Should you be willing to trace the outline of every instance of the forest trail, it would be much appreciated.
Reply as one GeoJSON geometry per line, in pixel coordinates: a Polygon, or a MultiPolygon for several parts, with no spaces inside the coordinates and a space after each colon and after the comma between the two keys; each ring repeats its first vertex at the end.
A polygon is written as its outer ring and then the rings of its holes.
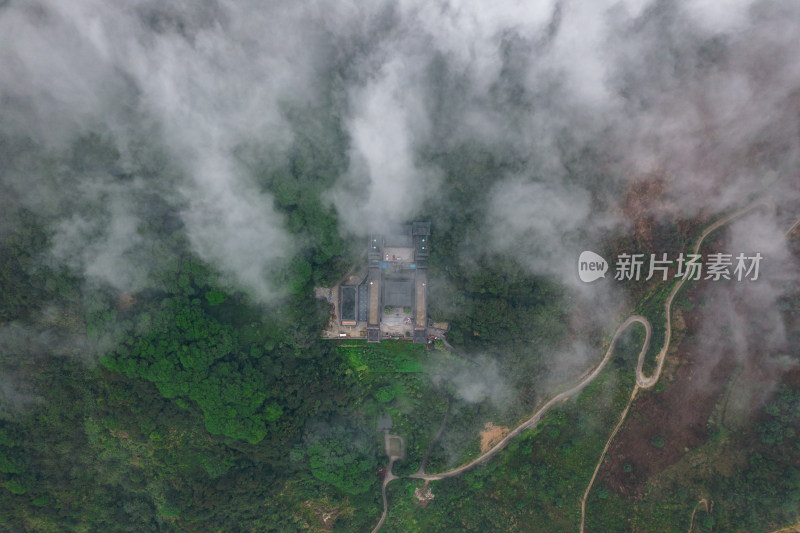
{"type": "Polygon", "coordinates": [[[788,526],[772,532],[773,533],[800,533],[800,522],[798,522],[798,523],[791,526],[788,526]]]}
{"type": "Polygon", "coordinates": [[[446,426],[450,410],[450,401],[448,401],[448,405],[445,413],[444,418],[438,430],[430,444],[424,456],[417,473],[424,473],[424,470],[430,455],[432,452],[435,445],[440,438],[446,426]]]}
{"type": "MultiPolygon", "coordinates": [[[[706,513],[710,512],[708,501],[704,498],[696,503],[693,509],[691,516],[689,528],[687,533],[691,533],[693,528],[695,516],[699,505],[704,504],[706,513]]],[[[713,507],[713,501],[712,504],[713,507]]]]}
{"type": "Polygon", "coordinates": [[[388,502],[386,494],[388,484],[393,480],[399,478],[393,475],[392,470],[394,462],[405,458],[405,443],[403,438],[397,435],[390,435],[388,430],[384,429],[384,440],[385,452],[389,460],[385,473],[382,485],[383,512],[378,524],[374,528],[372,533],[376,533],[380,530],[384,523],[388,514],[388,502]],[[391,443],[392,439],[399,439],[400,443],[400,452],[396,455],[391,452],[391,443]]]}

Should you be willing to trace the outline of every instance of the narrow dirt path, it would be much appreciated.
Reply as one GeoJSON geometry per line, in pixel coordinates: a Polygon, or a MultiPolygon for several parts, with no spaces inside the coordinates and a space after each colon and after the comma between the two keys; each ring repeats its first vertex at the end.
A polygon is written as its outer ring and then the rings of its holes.
{"type": "Polygon", "coordinates": [[[789,526],[774,531],[771,533],[800,533],[800,522],[797,522],[799,523],[789,526]]]}
{"type": "MultiPolygon", "coordinates": [[[[688,279],[684,277],[678,281],[670,292],[664,304],[665,324],[665,336],[664,343],[657,357],[657,365],[652,375],[648,378],[644,376],[642,370],[645,352],[641,352],[636,366],[636,382],[629,401],[618,422],[607,441],[594,470],[593,474],[581,501],[581,516],[580,533],[584,533],[586,508],[586,502],[603,460],[614,438],[623,424],[630,407],[640,388],[645,389],[652,387],[657,383],[661,373],[667,352],[670,346],[671,336],[671,307],[676,294],[688,279]]],[[[764,199],[760,199],[720,219],[708,226],[699,236],[692,251],[693,254],[697,254],[707,236],[722,226],[739,217],[759,207],[765,207],[770,210],[774,209],[774,204],[764,199]]],[[[648,332],[645,344],[649,344],[650,332],[648,322],[648,332]]]]}
{"type": "Polygon", "coordinates": [[[617,424],[613,430],[609,439],[608,439],[600,456],[601,460],[597,464],[581,501],[581,525],[580,529],[581,533],[584,531],[584,526],[586,506],[586,502],[591,489],[602,464],[602,458],[604,458],[614,438],[623,425],[629,410],[638,392],[639,388],[638,385],[634,387],[633,392],[617,424]]]}
{"type": "Polygon", "coordinates": [[[385,452],[389,461],[382,484],[382,490],[383,510],[382,515],[378,523],[371,533],[377,533],[382,527],[387,517],[388,513],[387,487],[389,483],[398,477],[393,475],[392,470],[394,462],[405,458],[405,446],[404,439],[397,435],[390,435],[388,430],[384,429],[384,440],[385,452]],[[393,455],[391,452],[391,439],[398,438],[401,444],[400,455],[393,455]]]}
{"type": "Polygon", "coordinates": [[[445,428],[447,423],[450,410],[450,402],[449,402],[442,422],[438,430],[430,444],[424,456],[420,466],[416,473],[418,474],[423,473],[429,457],[432,452],[435,445],[440,438],[445,428]]]}
{"type": "Polygon", "coordinates": [[[699,505],[704,504],[705,506],[705,512],[708,513],[709,509],[708,501],[704,498],[696,503],[693,509],[691,516],[689,528],[687,533],[691,533],[693,528],[694,521],[698,507],[699,505]]]}
{"type": "Polygon", "coordinates": [[[796,220],[793,225],[785,232],[785,236],[788,237],[790,237],[790,235],[794,230],[796,228],[799,226],[800,226],[800,219],[796,220]]]}
{"type": "Polygon", "coordinates": [[[371,533],[377,533],[382,527],[387,517],[388,513],[387,486],[396,477],[391,474],[391,470],[394,460],[390,459],[382,485],[382,489],[383,511],[380,520],[371,533]]]}

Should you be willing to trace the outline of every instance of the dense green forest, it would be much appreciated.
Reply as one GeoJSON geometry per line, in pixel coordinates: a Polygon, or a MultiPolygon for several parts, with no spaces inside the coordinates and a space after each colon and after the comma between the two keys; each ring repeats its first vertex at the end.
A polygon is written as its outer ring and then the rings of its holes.
{"type": "MultiPolygon", "coordinates": [[[[277,169],[260,162],[251,169],[261,188],[271,193],[297,244],[294,253],[265,275],[284,290],[273,303],[260,303],[196,254],[169,199],[142,193],[149,223],[140,230],[148,242],[146,284],[130,292],[92,278],[79,268],[52,259],[54,213],[19,207],[9,210],[0,237],[0,370],[3,376],[0,416],[0,528],[11,531],[370,531],[382,511],[378,467],[386,463],[378,421],[391,417],[392,432],[404,437],[407,457],[394,465],[394,475],[407,476],[417,469],[447,413],[445,432],[431,449],[426,468],[429,473],[455,467],[479,452],[479,433],[486,422],[513,427],[553,392],[548,370],[554,353],[567,353],[576,337],[568,319],[574,310],[574,296],[553,277],[532,275],[522,262],[491,249],[471,250],[471,261],[464,261],[462,249],[482,232],[486,181],[499,180],[508,167],[475,146],[458,146],[447,154],[427,154],[442,167],[452,196],[446,210],[430,199],[420,210],[432,224],[430,311],[434,319],[450,320],[452,352],[439,342],[426,346],[388,342],[375,346],[355,341],[324,341],[318,335],[331,313],[326,302],[312,298],[313,287],[333,285],[359,259],[364,239],[344,233],[335,210],[320,198],[344,167],[344,144],[314,142],[299,132],[290,158],[277,169]]],[[[490,461],[460,477],[431,484],[436,498],[424,509],[413,504],[410,496],[421,483],[405,478],[390,484],[387,531],[574,531],[579,519],[579,502],[608,434],[630,393],[641,332],[633,329],[600,379],[490,461]]],[[[695,479],[717,503],[713,516],[699,516],[697,528],[754,531],[767,524],[785,523],[796,516],[798,475],[797,390],[786,387],[776,392],[752,430],[714,433],[729,449],[749,449],[750,461],[735,476],[695,479]]],[[[682,486],[661,489],[643,502],[630,501],[599,483],[590,494],[588,524],[592,531],[621,531],[653,523],[662,531],[684,530],[693,492],[682,486]]],[[[47,153],[18,140],[3,139],[4,167],[18,173],[44,173],[54,180],[68,180],[70,172],[115,171],[120,156],[110,139],[92,134],[70,146],[69,165],[57,165],[66,155],[47,153]]],[[[629,298],[657,324],[664,286],[628,287],[629,298]]],[[[579,335],[598,358],[611,331],[589,321],[579,335]]],[[[343,139],[336,118],[318,112],[326,138],[343,139]]],[[[660,227],[676,250],[685,245],[689,232],[660,227]]],[[[606,243],[607,248],[645,249],[642,242],[619,240],[606,243]]],[[[77,197],[64,199],[59,215],[84,201],[77,197]]],[[[593,174],[577,159],[573,173],[593,174]]],[[[139,172],[159,176],[158,170],[143,165],[139,172]]],[[[103,210],[102,201],[81,208],[103,210]]],[[[298,123],[309,118],[298,110],[298,123]]]]}
{"type": "MultiPolygon", "coordinates": [[[[9,391],[3,395],[0,521],[9,530],[63,531],[192,530],[197,528],[290,531],[312,526],[316,509],[337,509],[336,530],[367,530],[378,517],[380,506],[376,468],[385,459],[375,421],[388,414],[406,441],[408,459],[395,470],[408,473],[421,460],[448,407],[452,414],[444,442],[451,445],[447,454],[434,453],[429,464],[434,468],[458,464],[485,417],[512,421],[526,411],[537,395],[522,403],[509,395],[503,402],[461,397],[456,385],[432,386],[433,373],[479,374],[487,361],[453,356],[447,350],[389,343],[376,348],[343,347],[319,339],[319,332],[329,316],[327,305],[311,297],[312,287],[332,283],[357,259],[362,243],[343,238],[333,209],[323,205],[318,194],[343,167],[335,149],[300,138],[287,166],[258,172],[261,185],[273,194],[299,245],[297,252],[268,276],[287,291],[276,304],[264,306],[224,281],[224,276],[194,254],[169,201],[146,196],[149,223],[141,229],[153,252],[144,288],[131,293],[90,278],[82,270],[47,259],[53,245],[52,213],[37,213],[21,206],[10,212],[2,236],[2,349],[0,361],[9,391]]],[[[485,267],[467,268],[458,262],[459,233],[449,233],[447,215],[431,219],[440,241],[431,260],[431,272],[451,287],[437,294],[434,316],[452,320],[452,341],[469,353],[494,354],[505,368],[520,366],[519,384],[536,371],[536,349],[554,345],[564,334],[563,318],[567,310],[555,283],[530,278],[519,264],[487,255],[485,267]]],[[[65,155],[48,153],[26,142],[4,138],[4,164],[15,173],[50,173],[53,180],[67,180],[72,172],[115,171],[120,155],[109,138],[92,134],[69,147],[71,166],[56,168],[65,155]]],[[[467,173],[477,179],[493,168],[488,156],[467,173]]],[[[67,197],[55,212],[68,211],[85,200],[67,197]]],[[[87,207],[101,214],[105,206],[96,201],[87,207]]]]}

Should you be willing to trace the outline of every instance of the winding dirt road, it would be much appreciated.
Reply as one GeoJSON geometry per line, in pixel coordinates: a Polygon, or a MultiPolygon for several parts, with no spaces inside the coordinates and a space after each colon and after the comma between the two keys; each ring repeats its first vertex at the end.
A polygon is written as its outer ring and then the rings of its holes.
{"type": "MultiPolygon", "coordinates": [[[[640,323],[645,329],[645,339],[637,360],[636,373],[636,383],[629,401],[610,437],[601,455],[581,503],[581,521],[580,532],[584,531],[586,500],[610,444],[616,434],[622,426],[629,409],[639,390],[653,387],[659,380],[666,354],[670,346],[671,334],[671,308],[673,300],[688,278],[683,278],[678,280],[666,299],[664,307],[665,315],[665,336],[664,343],[657,356],[656,367],[651,376],[645,376],[643,372],[644,359],[649,349],[652,333],[652,325],[643,315],[631,315],[617,329],[602,360],[594,370],[569,389],[558,394],[542,406],[529,418],[521,423],[494,446],[474,460],[452,470],[435,474],[427,474],[423,472],[424,466],[417,472],[408,477],[427,480],[439,480],[457,476],[485,462],[507,446],[510,441],[519,435],[526,429],[535,427],[544,415],[555,405],[578,393],[598,377],[613,356],[617,339],[634,323],[640,323]]],[[[700,234],[691,253],[697,254],[707,236],[725,224],[759,207],[765,207],[773,211],[774,203],[764,199],[760,199],[724,217],[711,224],[700,234]]],[[[374,533],[383,525],[385,514],[374,533]]],[[[385,480],[383,489],[385,499],[385,489],[389,480],[385,480]]]]}
{"type": "Polygon", "coordinates": [[[639,355],[640,364],[649,347],[651,332],[651,325],[643,316],[635,315],[628,318],[617,330],[602,361],[594,370],[575,386],[555,396],[542,406],[529,418],[520,424],[489,450],[471,462],[449,471],[436,474],[426,474],[418,472],[409,477],[430,480],[438,480],[457,476],[484,462],[499,452],[514,438],[526,429],[535,427],[543,416],[550,408],[571,396],[579,392],[593,381],[602,371],[613,355],[616,342],[622,333],[632,324],[637,322],[643,325],[646,331],[646,338],[642,349],[639,355]]]}
{"type": "MultiPolygon", "coordinates": [[[[684,277],[678,281],[670,292],[664,304],[665,322],[665,336],[664,343],[657,357],[657,366],[652,375],[648,378],[644,376],[642,370],[645,350],[639,354],[636,371],[636,383],[629,400],[617,424],[608,439],[597,463],[581,502],[581,516],[580,533],[584,533],[586,508],[586,502],[603,460],[614,438],[621,428],[627,416],[629,410],[639,390],[650,388],[658,382],[666,354],[670,346],[671,334],[671,306],[676,295],[688,278],[684,277]]],[[[764,207],[773,212],[775,204],[765,199],[760,199],[739,210],[732,213],[718,220],[707,227],[700,235],[691,253],[698,254],[705,238],[714,231],[731,221],[759,207],[764,207]]],[[[650,333],[650,328],[648,323],[645,347],[649,347],[650,333]]]]}
{"type": "MultiPolygon", "coordinates": [[[[633,322],[644,325],[646,334],[642,349],[639,353],[636,370],[636,388],[646,389],[655,385],[659,379],[670,343],[671,333],[671,306],[673,300],[687,278],[681,278],[672,289],[665,302],[665,339],[656,361],[656,367],[652,375],[648,377],[643,374],[644,359],[648,351],[652,334],[651,323],[641,315],[630,316],[618,327],[604,356],[598,366],[575,386],[557,395],[547,402],[528,419],[520,424],[493,447],[471,462],[449,471],[436,474],[415,473],[409,477],[430,480],[439,480],[459,475],[484,462],[500,451],[514,438],[526,429],[535,427],[544,415],[554,405],[579,392],[597,378],[614,354],[615,345],[619,337],[633,322]]],[[[772,204],[764,200],[759,200],[743,208],[722,218],[707,227],[699,236],[692,253],[697,254],[706,236],[730,221],[758,207],[772,208],[772,204]]]]}

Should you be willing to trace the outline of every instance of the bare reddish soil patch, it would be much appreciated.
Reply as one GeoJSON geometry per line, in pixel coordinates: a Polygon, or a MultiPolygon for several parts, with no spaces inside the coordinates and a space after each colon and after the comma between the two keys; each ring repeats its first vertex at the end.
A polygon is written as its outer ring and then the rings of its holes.
{"type": "Polygon", "coordinates": [[[693,337],[699,330],[699,311],[685,312],[686,334],[677,351],[667,362],[663,379],[668,381],[668,389],[662,392],[642,391],[632,407],[626,422],[608,452],[608,460],[598,473],[598,479],[612,490],[627,496],[642,497],[647,479],[681,459],[689,448],[702,445],[708,437],[706,424],[736,367],[731,346],[719,346],[714,361],[709,364],[709,354],[702,349],[700,337],[693,337]],[[663,439],[663,447],[656,447],[652,441],[657,435],[663,439]]]}
{"type": "Polygon", "coordinates": [[[782,383],[794,389],[800,388],[800,368],[793,368],[785,373],[782,378],[782,383]]]}
{"type": "Polygon", "coordinates": [[[336,521],[343,511],[341,507],[336,507],[326,499],[318,502],[312,501],[305,501],[304,505],[309,508],[316,522],[317,523],[305,524],[307,528],[313,531],[329,531],[333,530],[336,521]]]}
{"type": "Polygon", "coordinates": [[[136,304],[137,300],[135,295],[131,293],[127,292],[123,292],[117,299],[117,308],[121,311],[128,311],[136,304]]]}
{"type": "Polygon", "coordinates": [[[502,426],[496,426],[491,422],[487,422],[483,431],[480,432],[481,442],[481,452],[485,453],[504,438],[509,432],[509,428],[502,426]]]}
{"type": "Polygon", "coordinates": [[[693,310],[682,313],[685,320],[685,334],[676,351],[669,355],[661,378],[667,389],[659,393],[654,390],[641,391],[633,405],[624,426],[609,449],[607,461],[598,473],[598,480],[619,494],[640,499],[649,479],[680,460],[691,448],[700,446],[708,440],[708,421],[717,406],[723,406],[725,425],[751,422],[781,382],[800,383],[800,370],[787,368],[758,346],[759,319],[757,311],[749,309],[746,297],[718,298],[725,288],[717,292],[707,283],[702,283],[690,294],[690,300],[696,304],[693,310]],[[742,337],[734,334],[734,327],[725,317],[729,309],[746,318],[746,323],[738,323],[741,333],[750,338],[750,348],[739,345],[742,337]],[[663,446],[657,446],[658,442],[654,437],[663,438],[663,446]],[[706,308],[698,306],[704,300],[706,308]]]}
{"type": "Polygon", "coordinates": [[[640,178],[628,185],[621,206],[622,211],[628,219],[633,221],[633,233],[637,241],[646,246],[652,247],[653,242],[653,230],[656,225],[652,207],[661,201],[664,190],[664,181],[662,176],[650,176],[648,177],[640,178]]]}
{"type": "Polygon", "coordinates": [[[414,504],[423,508],[427,507],[430,503],[435,497],[429,487],[429,482],[427,479],[423,485],[423,486],[415,488],[414,494],[411,499],[414,504]]]}

